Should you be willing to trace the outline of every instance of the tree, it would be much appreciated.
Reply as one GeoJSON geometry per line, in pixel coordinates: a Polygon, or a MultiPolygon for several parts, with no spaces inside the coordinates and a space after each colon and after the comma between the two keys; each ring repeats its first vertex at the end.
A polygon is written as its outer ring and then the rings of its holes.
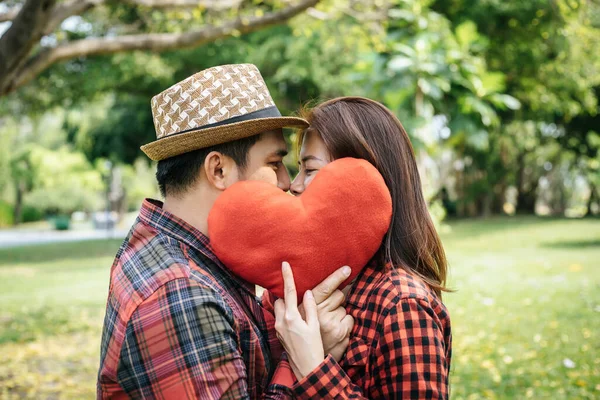
{"type": "Polygon", "coordinates": [[[499,112],[501,130],[500,134],[510,139],[503,143],[507,182],[517,187],[517,212],[534,213],[540,177],[553,172],[549,169],[561,155],[547,149],[555,140],[563,152],[574,152],[577,158],[572,164],[577,170],[585,166],[591,187],[598,170],[595,162],[598,146],[594,138],[597,131],[598,97],[597,88],[600,84],[600,51],[598,39],[600,32],[600,6],[598,2],[581,0],[534,0],[521,2],[464,0],[434,0],[430,7],[447,17],[454,27],[473,20],[480,35],[493,44],[482,52],[489,66],[503,73],[506,78],[506,91],[519,100],[522,106],[518,112],[499,112]]]}
{"type": "MultiPolygon", "coordinates": [[[[78,63],[78,68],[68,68],[77,61],[54,66],[36,81],[37,92],[45,93],[41,110],[68,98],[69,103],[62,102],[70,111],[65,127],[70,141],[90,159],[107,158],[116,163],[132,164],[141,154],[138,146],[153,140],[155,136],[148,99],[169,85],[198,71],[215,65],[245,62],[256,64],[261,71],[280,110],[284,113],[295,112],[302,103],[316,98],[355,93],[344,77],[354,66],[357,56],[355,50],[365,51],[369,48],[370,26],[348,15],[364,11],[369,2],[362,1],[350,6],[347,1],[331,0],[321,2],[318,7],[286,24],[274,26],[244,35],[228,37],[197,47],[158,54],[141,52],[125,53],[85,60],[78,63]]],[[[34,100],[23,96],[30,94],[23,90],[18,93],[30,110],[34,100]]]]}
{"type": "Polygon", "coordinates": [[[31,158],[32,148],[25,148],[12,155],[10,162],[11,179],[14,185],[14,189],[15,197],[14,201],[13,222],[16,225],[22,221],[22,216],[24,200],[26,196],[35,186],[37,178],[37,167],[33,162],[31,158]]]}
{"type": "Polygon", "coordinates": [[[0,39],[0,96],[5,95],[28,83],[50,66],[58,62],[82,57],[140,50],[158,52],[189,47],[195,47],[224,37],[246,33],[283,22],[317,4],[320,0],[302,0],[292,3],[285,0],[283,8],[246,5],[242,0],[126,0],[124,5],[114,5],[104,0],[26,0],[0,14],[0,21],[12,21],[11,25],[0,39]],[[83,17],[94,10],[109,18],[101,24],[90,24],[86,29],[90,35],[86,38],[68,31],[64,23],[68,18],[83,17]],[[183,8],[193,8],[187,13],[199,12],[199,23],[189,20],[190,30],[172,32],[174,23],[182,13],[176,8],[183,8]],[[153,11],[161,10],[158,17],[153,11]]]}
{"type": "Polygon", "coordinates": [[[37,182],[25,199],[25,203],[42,211],[47,215],[64,215],[68,216],[75,211],[96,211],[102,203],[100,193],[104,186],[100,172],[91,165],[81,153],[74,152],[65,147],[55,150],[44,149],[39,146],[33,146],[29,156],[32,164],[36,166],[37,174],[37,182]]]}
{"type": "MultiPolygon", "coordinates": [[[[457,181],[455,191],[460,199],[459,214],[478,214],[488,214],[502,195],[503,175],[499,157],[489,157],[491,150],[498,140],[499,113],[506,110],[517,110],[520,106],[519,101],[506,93],[505,76],[497,71],[490,71],[485,59],[481,54],[488,42],[478,33],[474,22],[465,21],[455,28],[444,15],[428,9],[426,0],[412,2],[404,1],[390,10],[386,28],[387,33],[381,49],[370,57],[364,68],[364,81],[368,96],[380,99],[399,116],[417,148],[422,165],[439,163],[442,158],[442,151],[452,149],[459,164],[464,166],[454,174],[457,181]]],[[[447,164],[438,166],[435,179],[425,179],[429,185],[426,195],[431,199],[447,184],[441,171],[452,167],[447,164]]]]}

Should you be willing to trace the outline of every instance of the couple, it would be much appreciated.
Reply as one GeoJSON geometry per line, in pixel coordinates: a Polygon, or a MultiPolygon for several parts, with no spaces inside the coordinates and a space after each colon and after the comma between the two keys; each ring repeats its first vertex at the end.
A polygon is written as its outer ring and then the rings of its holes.
{"type": "MultiPolygon", "coordinates": [[[[379,103],[363,98],[339,98],[325,102],[306,112],[303,118],[281,117],[258,70],[251,64],[211,67],[175,85],[151,99],[157,140],[141,148],[151,159],[159,161],[156,176],[165,201],[145,200],[139,215],[113,262],[101,347],[101,360],[98,378],[98,398],[226,399],[263,398],[378,398],[447,399],[451,349],[450,318],[441,298],[446,276],[446,260],[442,246],[426,208],[412,146],[397,117],[379,103]],[[282,300],[265,291],[261,301],[255,296],[255,284],[241,279],[216,256],[209,240],[209,215],[215,203],[235,182],[276,177],[277,187],[300,197],[321,170],[345,157],[366,160],[378,170],[391,196],[391,220],[378,250],[368,265],[351,265],[354,280],[344,287],[351,269],[343,266],[305,293],[301,305],[297,305],[294,281],[303,273],[286,263],[279,264],[286,291],[282,300]],[[288,150],[281,130],[285,127],[300,128],[300,172],[292,183],[282,160],[288,150]]],[[[302,238],[289,246],[302,246],[302,238]]],[[[363,218],[371,218],[367,209],[363,218]]]]}

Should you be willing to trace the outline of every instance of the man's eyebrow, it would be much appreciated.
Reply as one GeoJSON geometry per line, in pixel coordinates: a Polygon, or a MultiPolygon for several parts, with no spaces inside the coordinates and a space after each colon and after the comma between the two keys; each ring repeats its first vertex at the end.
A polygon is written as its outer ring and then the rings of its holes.
{"type": "Polygon", "coordinates": [[[283,158],[284,157],[288,154],[288,151],[284,149],[280,149],[275,152],[272,153],[271,156],[275,156],[283,158]]]}

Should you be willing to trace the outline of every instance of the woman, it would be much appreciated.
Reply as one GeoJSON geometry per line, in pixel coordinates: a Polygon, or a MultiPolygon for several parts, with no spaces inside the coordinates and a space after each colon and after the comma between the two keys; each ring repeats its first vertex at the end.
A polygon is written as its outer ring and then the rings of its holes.
{"type": "MultiPolygon", "coordinates": [[[[448,378],[451,354],[451,332],[449,315],[441,300],[446,280],[447,264],[443,248],[427,209],[412,145],[399,120],[385,106],[366,98],[346,97],[330,100],[303,114],[311,126],[300,135],[300,172],[290,187],[293,194],[300,196],[321,168],[336,159],[346,157],[365,159],[378,169],[390,190],[393,206],[392,222],[376,257],[346,289],[346,310],[355,322],[346,352],[338,363],[332,355],[325,355],[316,318],[314,299],[310,291],[305,294],[306,323],[295,306],[295,295],[275,301],[276,329],[298,380],[293,389],[304,396],[322,397],[326,392],[328,398],[379,398],[448,399],[448,378]],[[316,368],[322,372],[319,382],[303,378],[316,368]]],[[[289,265],[284,265],[283,272],[288,291],[293,291],[293,277],[289,265]]]]}

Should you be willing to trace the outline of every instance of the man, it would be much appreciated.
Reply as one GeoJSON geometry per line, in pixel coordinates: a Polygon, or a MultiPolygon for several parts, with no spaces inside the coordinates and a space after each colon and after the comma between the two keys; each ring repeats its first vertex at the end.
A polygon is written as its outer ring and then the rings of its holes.
{"type": "MultiPolygon", "coordinates": [[[[207,235],[207,218],[214,202],[227,187],[240,180],[276,176],[278,188],[289,190],[290,180],[282,159],[288,153],[281,128],[308,126],[302,118],[281,117],[259,72],[254,65],[227,65],[202,71],[166,90],[152,99],[153,116],[158,140],[141,147],[147,156],[158,162],[156,177],[165,202],[145,199],[138,218],[117,254],[111,270],[110,286],[103,332],[97,398],[154,398],[171,399],[206,398],[280,398],[288,391],[278,380],[284,379],[289,387],[289,367],[284,360],[275,374],[282,350],[275,334],[273,316],[264,311],[254,295],[254,286],[233,277],[212,252],[207,235]]],[[[322,326],[326,350],[342,354],[352,325],[340,323],[340,295],[331,296],[337,287],[347,276],[340,270],[314,289],[317,303],[325,304],[319,316],[330,323],[322,326]]]]}

